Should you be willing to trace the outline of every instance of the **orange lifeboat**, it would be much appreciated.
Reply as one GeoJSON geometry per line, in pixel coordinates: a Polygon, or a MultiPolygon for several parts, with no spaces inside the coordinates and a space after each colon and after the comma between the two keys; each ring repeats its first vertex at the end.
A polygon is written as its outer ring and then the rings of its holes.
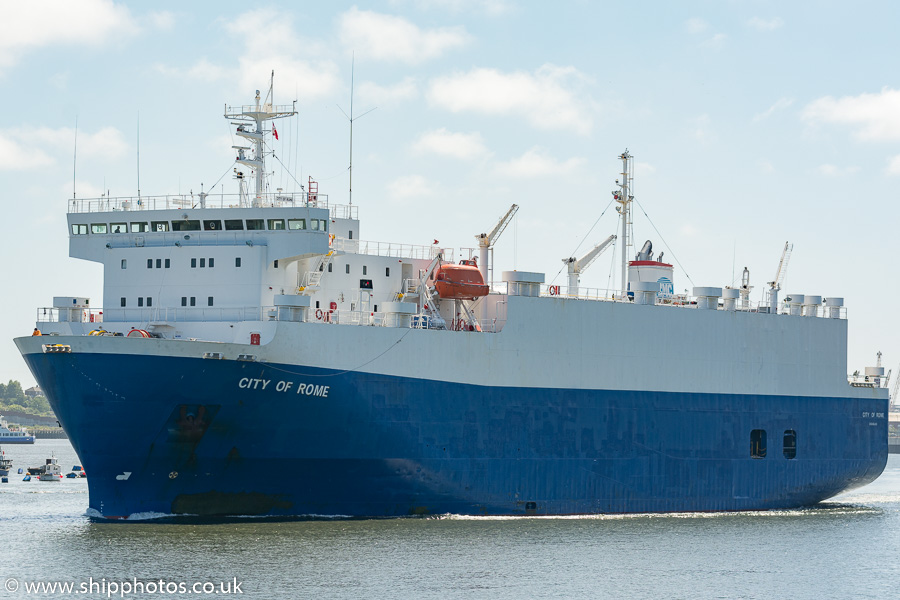
{"type": "Polygon", "coordinates": [[[462,260],[458,265],[446,264],[439,266],[434,275],[435,287],[441,299],[464,299],[473,300],[479,297],[486,296],[489,292],[489,287],[485,284],[484,279],[474,260],[462,260]]]}

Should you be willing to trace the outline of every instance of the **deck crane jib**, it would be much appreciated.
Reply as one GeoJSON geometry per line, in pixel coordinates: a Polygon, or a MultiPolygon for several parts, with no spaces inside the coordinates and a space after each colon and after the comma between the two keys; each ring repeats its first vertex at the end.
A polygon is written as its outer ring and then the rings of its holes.
{"type": "Polygon", "coordinates": [[[490,286],[492,282],[489,276],[490,269],[489,264],[489,251],[492,250],[494,244],[515,215],[519,208],[518,204],[512,204],[510,208],[502,218],[501,218],[490,232],[478,234],[475,237],[479,246],[479,267],[485,282],[490,286]]]}
{"type": "Polygon", "coordinates": [[[792,252],[793,246],[790,242],[785,242],[784,248],[782,254],[778,267],[775,278],[767,284],[769,287],[768,292],[769,296],[768,303],[770,312],[777,313],[778,293],[781,289],[785,277],[792,252]]]}
{"type": "Polygon", "coordinates": [[[613,234],[603,241],[594,246],[589,252],[579,259],[572,257],[561,259],[566,264],[568,273],[568,295],[571,297],[578,297],[579,292],[580,276],[605,250],[611,247],[617,236],[613,234]]]}

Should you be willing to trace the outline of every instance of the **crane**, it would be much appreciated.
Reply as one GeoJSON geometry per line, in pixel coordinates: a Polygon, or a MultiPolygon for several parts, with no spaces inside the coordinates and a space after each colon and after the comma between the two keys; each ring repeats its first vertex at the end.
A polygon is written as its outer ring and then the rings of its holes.
{"type": "Polygon", "coordinates": [[[510,208],[489,233],[482,233],[475,236],[479,246],[479,268],[486,284],[490,285],[490,281],[488,277],[489,267],[488,253],[497,239],[502,233],[508,225],[519,208],[518,204],[513,204],[510,208]]]}
{"type": "Polygon", "coordinates": [[[573,257],[562,259],[563,263],[567,264],[568,274],[568,295],[571,297],[577,297],[579,292],[580,274],[586,270],[618,237],[614,234],[609,236],[606,240],[598,244],[580,259],[573,257]]]}
{"type": "Polygon", "coordinates": [[[784,248],[774,280],[768,283],[769,289],[769,300],[770,312],[777,313],[778,292],[781,290],[781,286],[785,277],[793,246],[790,242],[785,242],[784,248]]]}

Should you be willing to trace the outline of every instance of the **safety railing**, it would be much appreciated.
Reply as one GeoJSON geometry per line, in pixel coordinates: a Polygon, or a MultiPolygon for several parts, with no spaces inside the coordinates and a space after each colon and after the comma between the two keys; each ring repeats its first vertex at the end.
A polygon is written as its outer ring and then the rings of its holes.
{"type": "Polygon", "coordinates": [[[327,194],[318,194],[278,192],[262,194],[258,198],[254,195],[226,194],[209,194],[204,197],[198,194],[111,197],[72,199],[68,201],[68,213],[89,213],[126,211],[130,212],[156,210],[183,209],[200,209],[270,207],[308,207],[329,208],[331,218],[356,219],[358,214],[358,206],[336,204],[330,206],[327,194]]]}
{"type": "Polygon", "coordinates": [[[336,251],[348,253],[401,258],[432,260],[438,252],[442,252],[444,260],[452,262],[454,254],[453,249],[445,249],[434,246],[416,245],[374,241],[354,240],[343,238],[335,238],[332,243],[332,248],[336,251]]]}

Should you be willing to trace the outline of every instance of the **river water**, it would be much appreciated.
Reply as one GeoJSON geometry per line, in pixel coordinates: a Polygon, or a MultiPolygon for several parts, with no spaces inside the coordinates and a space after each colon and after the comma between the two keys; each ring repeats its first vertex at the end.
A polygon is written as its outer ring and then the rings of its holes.
{"type": "MultiPolygon", "coordinates": [[[[882,476],[872,484],[810,509],[752,513],[649,515],[553,518],[487,518],[453,517],[347,521],[277,521],[241,519],[209,524],[97,523],[84,516],[89,499],[85,479],[64,479],[58,482],[23,482],[17,468],[39,465],[54,452],[65,473],[79,461],[67,440],[39,440],[35,445],[4,448],[15,464],[8,483],[0,485],[0,537],[3,549],[0,565],[0,597],[160,598],[184,597],[305,598],[425,599],[640,598],[894,598],[897,594],[893,576],[900,574],[900,455],[892,455],[882,476]],[[45,581],[73,585],[73,592],[29,593],[26,588],[45,581]]],[[[283,472],[257,476],[291,476],[283,472]]]]}

